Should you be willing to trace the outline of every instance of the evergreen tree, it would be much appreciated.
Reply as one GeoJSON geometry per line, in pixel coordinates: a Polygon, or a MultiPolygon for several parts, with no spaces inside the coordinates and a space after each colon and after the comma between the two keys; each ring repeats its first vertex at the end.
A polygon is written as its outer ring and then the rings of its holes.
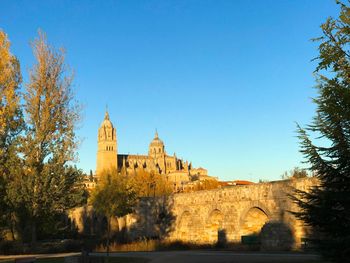
{"type": "Polygon", "coordinates": [[[74,100],[71,84],[73,77],[67,74],[67,67],[64,61],[64,54],[62,50],[57,50],[48,45],[44,34],[39,33],[39,37],[32,44],[35,57],[37,61],[30,73],[30,80],[26,87],[24,98],[24,107],[27,130],[22,145],[22,154],[24,163],[23,173],[12,180],[9,189],[9,199],[16,205],[18,218],[25,219],[25,229],[29,223],[32,245],[36,243],[39,226],[46,220],[51,220],[53,216],[64,212],[68,209],[80,204],[83,199],[84,193],[82,173],[78,171],[75,167],[69,166],[70,162],[75,160],[75,152],[77,145],[75,130],[79,117],[79,107],[74,100]]]}
{"type": "Polygon", "coordinates": [[[341,9],[339,17],[335,19],[329,18],[321,27],[323,35],[315,40],[320,42],[319,49],[319,56],[315,59],[319,62],[316,71],[318,96],[313,100],[317,107],[312,123],[304,128],[298,127],[301,144],[301,151],[311,165],[311,169],[319,181],[319,185],[312,188],[309,192],[297,191],[296,201],[300,208],[300,213],[294,213],[316,232],[318,240],[317,244],[322,254],[326,257],[339,262],[348,262],[350,255],[350,136],[350,15],[350,8],[344,4],[340,4],[341,9]]]}

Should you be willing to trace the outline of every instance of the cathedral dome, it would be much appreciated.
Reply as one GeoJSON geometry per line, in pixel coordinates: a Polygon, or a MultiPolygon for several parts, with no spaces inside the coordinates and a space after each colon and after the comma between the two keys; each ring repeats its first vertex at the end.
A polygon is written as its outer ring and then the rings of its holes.
{"type": "Polygon", "coordinates": [[[103,121],[101,124],[101,127],[109,128],[113,128],[113,125],[109,118],[109,113],[106,111],[104,120],[103,121]]]}
{"type": "Polygon", "coordinates": [[[150,147],[160,147],[164,146],[164,144],[162,140],[160,139],[159,139],[157,131],[156,130],[155,137],[152,141],[151,140],[150,147]]]}
{"type": "Polygon", "coordinates": [[[165,154],[165,149],[163,141],[159,139],[157,131],[156,131],[154,139],[151,142],[149,148],[149,155],[152,156],[162,155],[165,154]]]}

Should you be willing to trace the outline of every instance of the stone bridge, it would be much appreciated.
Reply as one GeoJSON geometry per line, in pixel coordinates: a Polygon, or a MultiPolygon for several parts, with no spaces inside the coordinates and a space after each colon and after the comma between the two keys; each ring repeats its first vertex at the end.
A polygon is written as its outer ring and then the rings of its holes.
{"type": "Polygon", "coordinates": [[[179,241],[203,244],[213,244],[221,241],[234,243],[241,242],[242,236],[253,236],[261,233],[260,237],[264,237],[264,242],[273,246],[280,246],[283,242],[287,242],[291,249],[300,246],[301,238],[306,234],[302,223],[287,211],[297,211],[298,209],[288,196],[294,188],[302,190],[306,190],[317,183],[315,178],[300,179],[279,181],[249,185],[227,187],[219,189],[176,194],[171,196],[170,199],[154,198],[144,199],[141,203],[135,214],[115,220],[116,229],[127,229],[129,234],[132,239],[140,237],[165,237],[172,241],[179,241]]]}
{"type": "MultiPolygon", "coordinates": [[[[219,189],[177,194],[173,195],[170,201],[169,209],[173,216],[173,220],[168,235],[168,239],[194,243],[201,243],[212,244],[220,241],[220,239],[226,242],[241,242],[242,236],[258,235],[262,231],[265,243],[275,243],[276,246],[280,246],[284,242],[294,243],[290,244],[293,248],[300,246],[301,238],[305,236],[305,230],[303,224],[294,217],[289,211],[297,211],[298,207],[293,203],[288,195],[295,188],[302,190],[307,190],[317,182],[315,178],[300,179],[279,181],[249,185],[237,186],[233,186],[219,189]]],[[[154,225],[156,221],[149,218],[146,223],[141,224],[150,227],[150,224],[154,225]]],[[[157,207],[151,202],[145,207],[157,207]]],[[[148,213],[143,209],[143,216],[148,213]]]]}

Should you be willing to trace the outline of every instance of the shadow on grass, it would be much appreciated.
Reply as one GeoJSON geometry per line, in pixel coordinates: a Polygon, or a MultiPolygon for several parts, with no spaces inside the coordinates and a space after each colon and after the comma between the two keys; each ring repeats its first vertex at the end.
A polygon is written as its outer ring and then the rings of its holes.
{"type": "MultiPolygon", "coordinates": [[[[110,252],[135,252],[168,251],[173,251],[196,250],[213,250],[236,251],[260,251],[260,246],[255,244],[247,245],[239,243],[241,242],[233,243],[223,243],[219,242],[216,244],[201,244],[188,242],[176,241],[172,241],[150,240],[144,239],[144,240],[121,244],[122,243],[112,243],[110,246],[110,252]]],[[[102,245],[96,247],[95,252],[106,252],[106,247],[102,245]]]]}

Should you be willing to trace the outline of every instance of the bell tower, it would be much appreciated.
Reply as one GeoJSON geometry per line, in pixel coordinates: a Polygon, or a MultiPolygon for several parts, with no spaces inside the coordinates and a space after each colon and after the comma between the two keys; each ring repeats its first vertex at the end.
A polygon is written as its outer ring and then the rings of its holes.
{"type": "Polygon", "coordinates": [[[117,140],[116,129],[110,120],[108,111],[106,111],[104,119],[98,131],[98,145],[97,156],[96,173],[97,177],[103,170],[110,169],[117,169],[117,140]]]}

